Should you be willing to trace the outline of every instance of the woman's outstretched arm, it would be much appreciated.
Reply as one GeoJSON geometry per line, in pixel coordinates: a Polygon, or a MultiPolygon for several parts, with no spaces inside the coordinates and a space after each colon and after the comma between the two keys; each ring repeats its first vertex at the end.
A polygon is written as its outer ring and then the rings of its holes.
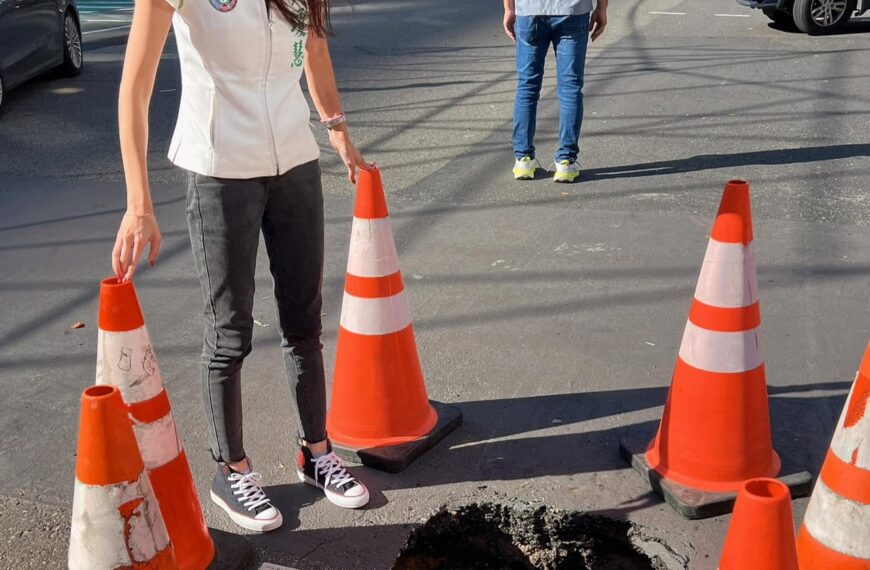
{"type": "Polygon", "coordinates": [[[118,111],[120,146],[127,190],[127,207],[120,226],[112,253],[112,267],[118,279],[127,280],[132,278],[146,245],[149,245],[149,263],[154,266],[160,248],[161,236],[153,210],[148,181],[147,162],[148,130],[148,113],[158,65],[169,31],[174,10],[165,0],[136,0],[123,68],[119,94],[118,111]]]}
{"type": "MultiPolygon", "coordinates": [[[[340,100],[326,38],[311,31],[308,36],[305,49],[304,68],[310,94],[316,108],[322,119],[333,118],[342,112],[340,100]]],[[[331,144],[339,154],[348,170],[348,178],[351,183],[355,183],[357,168],[367,169],[371,167],[365,162],[361,154],[350,141],[347,124],[341,124],[330,130],[329,135],[331,144]]]]}

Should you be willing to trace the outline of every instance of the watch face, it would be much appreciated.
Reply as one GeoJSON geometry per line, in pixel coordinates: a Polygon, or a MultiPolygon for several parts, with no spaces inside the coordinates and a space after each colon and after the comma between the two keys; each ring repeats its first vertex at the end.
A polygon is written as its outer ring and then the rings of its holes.
{"type": "Polygon", "coordinates": [[[237,5],[237,0],[209,0],[212,6],[216,9],[222,12],[227,12],[233,9],[237,5]]]}

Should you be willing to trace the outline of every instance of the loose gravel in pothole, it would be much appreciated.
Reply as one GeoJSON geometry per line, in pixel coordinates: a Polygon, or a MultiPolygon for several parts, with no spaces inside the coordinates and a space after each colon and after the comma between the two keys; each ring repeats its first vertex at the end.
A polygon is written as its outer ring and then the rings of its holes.
{"type": "Polygon", "coordinates": [[[412,532],[393,566],[393,570],[431,570],[449,568],[453,570],[646,570],[667,570],[686,567],[686,560],[675,553],[649,529],[629,522],[575,512],[568,513],[544,507],[536,509],[518,509],[497,504],[485,503],[465,506],[454,510],[441,510],[412,532]]]}

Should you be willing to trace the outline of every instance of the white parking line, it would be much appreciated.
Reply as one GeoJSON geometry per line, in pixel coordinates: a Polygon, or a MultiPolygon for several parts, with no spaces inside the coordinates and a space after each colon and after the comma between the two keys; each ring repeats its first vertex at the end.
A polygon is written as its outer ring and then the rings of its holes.
{"type": "Polygon", "coordinates": [[[748,18],[751,16],[747,14],[714,14],[714,16],[719,17],[731,17],[748,18]]]}
{"type": "Polygon", "coordinates": [[[122,26],[95,30],[91,30],[82,32],[82,35],[86,35],[91,34],[105,32],[127,29],[131,27],[131,25],[122,26]]]}
{"type": "Polygon", "coordinates": [[[651,11],[648,13],[658,15],[686,15],[686,13],[684,12],[676,12],[656,11],[651,11]]]}
{"type": "Polygon", "coordinates": [[[82,23],[123,23],[130,24],[131,20],[129,19],[122,20],[120,19],[82,19],[82,23]]]}
{"type": "Polygon", "coordinates": [[[117,9],[109,9],[87,10],[80,10],[80,14],[100,14],[112,12],[128,12],[126,11],[132,12],[135,8],[119,8],[117,9]]]}

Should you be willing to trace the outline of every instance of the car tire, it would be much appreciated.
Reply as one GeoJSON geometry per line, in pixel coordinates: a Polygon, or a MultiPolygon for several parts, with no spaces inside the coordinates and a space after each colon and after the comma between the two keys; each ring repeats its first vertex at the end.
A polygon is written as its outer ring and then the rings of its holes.
{"type": "Polygon", "coordinates": [[[6,97],[5,85],[2,74],[0,74],[0,117],[2,117],[4,105],[5,95],[6,97]]]}
{"type": "Polygon", "coordinates": [[[779,29],[795,29],[795,24],[793,16],[787,11],[774,8],[764,8],[762,10],[765,16],[767,16],[779,29]]]}
{"type": "Polygon", "coordinates": [[[793,10],[794,22],[799,30],[810,35],[824,35],[838,32],[844,28],[857,6],[857,0],[795,0],[793,10]]]}
{"type": "Polygon", "coordinates": [[[64,38],[64,57],[63,62],[60,67],[61,72],[65,75],[70,76],[77,76],[82,72],[83,66],[83,59],[82,36],[79,22],[72,11],[66,11],[64,18],[64,24],[63,28],[64,38]]]}

